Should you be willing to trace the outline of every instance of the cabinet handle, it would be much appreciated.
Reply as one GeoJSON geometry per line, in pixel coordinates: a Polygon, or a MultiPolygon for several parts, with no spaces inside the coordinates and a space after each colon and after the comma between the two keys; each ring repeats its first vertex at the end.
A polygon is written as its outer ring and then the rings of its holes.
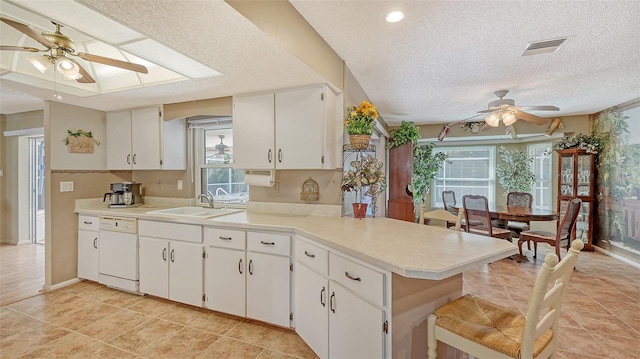
{"type": "Polygon", "coordinates": [[[230,237],[225,237],[219,236],[219,240],[220,239],[224,241],[230,241],[233,239],[230,237]]]}
{"type": "Polygon", "coordinates": [[[163,250],[162,257],[165,262],[166,262],[167,258],[166,256],[167,248],[163,248],[163,250]]]}
{"type": "Polygon", "coordinates": [[[94,238],[93,245],[96,250],[98,248],[97,243],[98,238],[96,238],[98,237],[94,238]]]}
{"type": "Polygon", "coordinates": [[[253,275],[253,269],[252,260],[250,260],[249,263],[249,274],[252,275],[253,275]]]}
{"type": "Polygon", "coordinates": [[[324,308],[325,306],[326,308],[326,304],[324,299],[324,295],[326,291],[326,287],[325,289],[324,285],[320,293],[320,302],[324,308]]]}
{"type": "Polygon", "coordinates": [[[127,164],[131,165],[129,164],[131,164],[130,160],[131,156],[131,154],[128,154],[127,157],[127,164]]]}
{"type": "Polygon", "coordinates": [[[330,309],[334,314],[335,312],[335,292],[332,292],[332,294],[330,298],[330,309]]]}
{"type": "Polygon", "coordinates": [[[176,250],[172,249],[170,253],[170,258],[171,262],[174,262],[174,256],[175,258],[174,254],[174,251],[176,250]]]}
{"type": "Polygon", "coordinates": [[[354,277],[347,272],[345,272],[345,276],[350,279],[356,281],[360,282],[361,280],[361,278],[359,277],[354,277]]]}
{"type": "Polygon", "coordinates": [[[282,163],[282,151],[280,148],[278,151],[278,162],[281,163],[282,163]]]}
{"type": "Polygon", "coordinates": [[[272,242],[261,241],[260,243],[264,245],[272,246],[276,245],[274,244],[276,243],[272,242]]]}
{"type": "Polygon", "coordinates": [[[272,151],[270,148],[268,151],[268,162],[271,163],[272,161],[272,151]]]}
{"type": "Polygon", "coordinates": [[[89,225],[93,224],[92,223],[92,221],[85,221],[82,223],[89,225]]]}
{"type": "Polygon", "coordinates": [[[304,251],[304,253],[307,257],[314,258],[315,258],[315,255],[313,254],[311,254],[306,251],[304,251]]]}
{"type": "Polygon", "coordinates": [[[133,154],[133,164],[136,165],[137,164],[136,161],[136,154],[133,154]]]}
{"type": "Polygon", "coordinates": [[[242,257],[239,261],[238,268],[240,274],[243,274],[242,268],[242,264],[243,262],[242,257]]]}

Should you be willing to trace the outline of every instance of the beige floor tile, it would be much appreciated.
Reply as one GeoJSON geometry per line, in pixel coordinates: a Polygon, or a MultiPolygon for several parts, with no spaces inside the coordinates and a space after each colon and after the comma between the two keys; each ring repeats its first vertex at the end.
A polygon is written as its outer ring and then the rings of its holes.
{"type": "Polygon", "coordinates": [[[20,333],[43,326],[45,323],[29,316],[1,306],[0,311],[0,340],[20,333]]]}
{"type": "Polygon", "coordinates": [[[600,343],[604,346],[608,353],[611,353],[615,358],[626,359],[640,359],[640,342],[637,338],[621,337],[616,335],[600,334],[595,334],[594,335],[600,343]]]}
{"type": "Polygon", "coordinates": [[[86,358],[90,357],[90,353],[93,353],[103,344],[93,339],[74,333],[70,333],[53,342],[48,345],[30,352],[20,358],[36,358],[40,359],[45,358],[86,358]]]}
{"type": "Polygon", "coordinates": [[[604,357],[608,354],[605,348],[592,337],[586,329],[564,328],[559,332],[559,341],[563,350],[574,353],[585,355],[591,355],[604,357]]]}
{"type": "Polygon", "coordinates": [[[157,316],[176,307],[176,303],[164,299],[152,297],[145,297],[144,300],[138,302],[127,308],[150,316],[157,316]]]}
{"type": "Polygon", "coordinates": [[[264,349],[257,358],[258,359],[296,359],[298,358],[294,357],[282,353],[267,349],[264,349]]]}
{"type": "Polygon", "coordinates": [[[114,295],[102,301],[106,304],[124,308],[128,308],[138,303],[139,303],[145,299],[145,297],[140,295],[119,291],[114,291],[114,295]]]}
{"type": "Polygon", "coordinates": [[[303,340],[293,331],[283,331],[280,335],[273,340],[267,348],[270,349],[293,356],[303,358],[318,358],[315,354],[303,340]]]}
{"type": "Polygon", "coordinates": [[[227,333],[242,321],[243,319],[233,316],[227,315],[209,310],[185,305],[180,305],[158,316],[160,318],[187,326],[207,331],[217,335],[223,335],[227,333]]]}
{"type": "Polygon", "coordinates": [[[153,318],[143,314],[125,309],[118,310],[119,311],[104,318],[91,323],[79,329],[78,332],[103,341],[109,341],[119,336],[123,333],[137,327],[142,324],[151,320],[153,318]]]}
{"type": "Polygon", "coordinates": [[[153,319],[136,328],[124,333],[108,343],[124,351],[133,352],[139,354],[144,354],[150,351],[160,343],[170,337],[184,328],[184,326],[163,320],[157,319],[153,319]]]}
{"type": "Polygon", "coordinates": [[[57,313],[62,310],[68,308],[65,303],[77,301],[86,301],[78,296],[61,291],[54,291],[39,295],[8,305],[7,307],[26,314],[42,319],[57,313]]]}
{"type": "Polygon", "coordinates": [[[146,356],[150,358],[195,358],[205,352],[205,350],[217,342],[220,337],[205,331],[185,327],[185,328],[159,343],[146,353],[146,356]]]}
{"type": "Polygon", "coordinates": [[[257,358],[259,354],[263,351],[263,348],[225,337],[221,337],[218,341],[197,357],[203,359],[207,358],[224,359],[252,359],[257,358]]]}
{"type": "Polygon", "coordinates": [[[231,330],[226,336],[255,345],[263,347],[267,347],[283,330],[277,329],[272,326],[258,322],[252,321],[246,321],[240,323],[231,330]]]}
{"type": "Polygon", "coordinates": [[[61,312],[45,320],[47,321],[72,330],[76,330],[114,314],[120,310],[119,308],[94,301],[88,300],[88,303],[83,303],[77,306],[61,312]]]}
{"type": "Polygon", "coordinates": [[[574,315],[575,320],[583,327],[589,331],[596,333],[616,335],[625,338],[635,338],[640,341],[640,335],[634,330],[621,320],[607,312],[602,312],[580,311],[574,315]]]}
{"type": "MultiPolygon", "coordinates": [[[[34,328],[6,338],[0,340],[0,358],[16,358],[30,351],[41,349],[55,341],[70,333],[68,330],[61,329],[61,328],[43,323],[43,324],[34,328]]],[[[0,320],[3,327],[7,325],[12,325],[14,324],[9,324],[3,320],[0,320]]]]}

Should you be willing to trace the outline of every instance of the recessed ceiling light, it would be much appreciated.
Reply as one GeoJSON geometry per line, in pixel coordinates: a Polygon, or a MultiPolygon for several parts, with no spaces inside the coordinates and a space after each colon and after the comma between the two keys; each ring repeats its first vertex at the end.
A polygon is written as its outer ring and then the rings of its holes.
{"type": "Polygon", "coordinates": [[[388,13],[385,18],[387,22],[391,22],[392,23],[400,21],[404,18],[404,13],[401,11],[395,11],[388,13]]]}

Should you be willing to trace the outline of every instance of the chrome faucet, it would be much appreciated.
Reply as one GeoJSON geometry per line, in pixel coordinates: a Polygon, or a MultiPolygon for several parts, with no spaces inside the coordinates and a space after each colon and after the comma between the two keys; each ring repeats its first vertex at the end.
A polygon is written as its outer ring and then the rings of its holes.
{"type": "Polygon", "coordinates": [[[214,208],[214,198],[213,194],[209,191],[207,191],[207,194],[200,194],[198,197],[199,202],[203,197],[207,202],[210,208],[214,208]]]}

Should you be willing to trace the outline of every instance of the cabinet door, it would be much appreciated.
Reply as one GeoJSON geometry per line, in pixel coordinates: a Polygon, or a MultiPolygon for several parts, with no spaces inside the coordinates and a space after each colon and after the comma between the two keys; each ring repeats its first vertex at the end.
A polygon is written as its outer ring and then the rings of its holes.
{"type": "Polygon", "coordinates": [[[153,295],[164,298],[169,298],[169,242],[165,240],[149,237],[140,236],[139,241],[139,251],[140,255],[139,260],[139,288],[142,293],[153,295]]]}
{"type": "Polygon", "coordinates": [[[245,252],[242,250],[237,250],[217,248],[208,248],[205,264],[205,290],[207,298],[206,307],[210,309],[242,317],[246,317],[245,306],[245,281],[246,265],[245,252]]]}
{"type": "Polygon", "coordinates": [[[106,143],[107,155],[107,168],[111,170],[129,170],[132,168],[131,149],[131,111],[112,112],[107,113],[107,120],[106,124],[107,130],[107,139],[106,143]]]}
{"type": "Polygon", "coordinates": [[[328,358],[329,343],[328,290],[328,280],[305,266],[297,262],[295,270],[295,309],[296,313],[295,318],[296,331],[300,336],[320,358],[328,358]]]}
{"type": "Polygon", "coordinates": [[[383,331],[384,311],[364,301],[334,282],[330,282],[329,311],[329,358],[384,358],[384,335],[383,331]]]}
{"type": "Polygon", "coordinates": [[[275,95],[276,151],[276,168],[283,169],[323,169],[322,158],[324,154],[324,138],[325,140],[323,109],[323,88],[312,88],[287,91],[275,95]]]}
{"type": "Polygon", "coordinates": [[[290,261],[289,257],[283,257],[259,253],[248,252],[247,255],[248,264],[247,273],[247,317],[267,322],[286,327],[290,327],[290,261]]]}
{"type": "Polygon", "coordinates": [[[234,97],[233,112],[233,131],[234,157],[235,163],[233,167],[247,169],[273,169],[275,165],[276,155],[274,151],[275,135],[274,126],[274,94],[265,94],[263,95],[234,97]]]}
{"type": "Polygon", "coordinates": [[[149,108],[131,110],[131,129],[132,136],[131,141],[132,161],[134,169],[144,170],[161,168],[160,162],[161,144],[160,140],[161,136],[162,125],[158,106],[149,108]]]}
{"type": "Polygon", "coordinates": [[[169,299],[188,304],[201,307],[203,302],[202,300],[203,290],[203,245],[172,241],[169,246],[169,299]]]}
{"type": "Polygon", "coordinates": [[[99,232],[95,231],[79,230],[78,233],[78,277],[98,282],[98,256],[99,232]]]}

